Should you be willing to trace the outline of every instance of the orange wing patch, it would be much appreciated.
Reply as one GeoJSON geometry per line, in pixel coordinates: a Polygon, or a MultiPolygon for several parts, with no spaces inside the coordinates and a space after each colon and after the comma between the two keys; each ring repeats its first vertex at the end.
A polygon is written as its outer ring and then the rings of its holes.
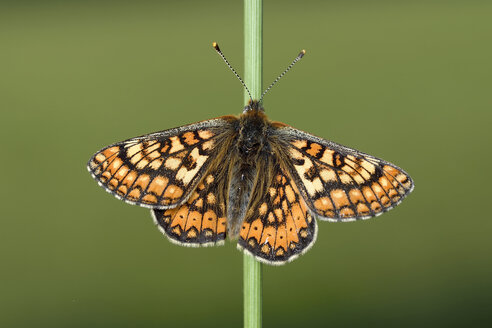
{"type": "Polygon", "coordinates": [[[337,144],[322,140],[302,132],[296,132],[296,134],[303,134],[303,139],[291,139],[289,152],[292,162],[292,169],[293,175],[308,206],[323,219],[332,220],[345,220],[362,219],[378,215],[396,206],[413,188],[413,183],[411,179],[404,171],[390,163],[337,144]]]}
{"type": "Polygon", "coordinates": [[[187,199],[207,169],[210,158],[213,154],[216,144],[221,120],[217,119],[128,140],[108,147],[95,154],[88,163],[88,169],[101,186],[117,197],[130,203],[153,208],[167,208],[175,206],[187,199]]]}
{"type": "Polygon", "coordinates": [[[241,228],[238,242],[238,246],[254,256],[259,260],[271,264],[281,264],[294,259],[308,249],[314,243],[316,235],[316,222],[309,212],[306,204],[300,195],[296,186],[283,170],[278,167],[271,183],[262,201],[251,208],[246,217],[241,228]]]}

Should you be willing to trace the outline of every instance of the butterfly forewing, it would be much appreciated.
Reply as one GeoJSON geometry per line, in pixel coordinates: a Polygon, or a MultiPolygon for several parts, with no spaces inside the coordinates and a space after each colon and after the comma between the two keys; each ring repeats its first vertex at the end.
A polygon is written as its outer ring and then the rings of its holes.
{"type": "MultiPolygon", "coordinates": [[[[259,260],[271,264],[281,264],[294,259],[308,249],[314,243],[316,236],[316,221],[309,212],[306,204],[300,195],[294,182],[279,164],[270,164],[275,166],[271,180],[265,180],[266,186],[256,186],[253,194],[258,190],[265,190],[263,197],[260,197],[258,202],[251,204],[240,231],[238,246],[254,256],[259,260]]],[[[272,159],[271,163],[278,162],[272,159]]]]}
{"type": "Polygon", "coordinates": [[[214,151],[223,133],[227,130],[228,118],[224,117],[201,122],[173,129],[155,133],[131,139],[108,146],[95,154],[88,163],[88,169],[101,186],[114,195],[130,203],[153,208],[170,208],[182,203],[188,198],[213,160],[214,151]]]}
{"type": "Polygon", "coordinates": [[[395,165],[353,149],[322,139],[290,127],[287,127],[278,131],[286,140],[287,163],[303,197],[312,211],[322,219],[338,221],[361,219],[376,216],[396,206],[413,188],[413,183],[409,175],[395,165]]]}

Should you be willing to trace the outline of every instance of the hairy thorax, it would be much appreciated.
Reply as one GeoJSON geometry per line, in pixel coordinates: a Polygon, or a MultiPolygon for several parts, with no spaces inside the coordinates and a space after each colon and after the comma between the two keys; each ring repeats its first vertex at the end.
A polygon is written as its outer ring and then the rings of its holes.
{"type": "Polygon", "coordinates": [[[251,110],[241,115],[239,119],[239,131],[236,146],[236,150],[242,159],[242,161],[248,164],[254,164],[260,155],[270,152],[267,138],[268,128],[268,122],[265,115],[260,110],[251,110]]]}

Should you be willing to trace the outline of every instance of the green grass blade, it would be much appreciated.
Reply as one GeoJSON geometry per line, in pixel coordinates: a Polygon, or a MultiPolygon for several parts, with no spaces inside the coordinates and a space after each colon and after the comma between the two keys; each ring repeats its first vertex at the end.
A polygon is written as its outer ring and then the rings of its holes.
{"type": "MultiPolygon", "coordinates": [[[[263,7],[262,0],[244,0],[244,49],[245,71],[245,82],[251,92],[253,99],[259,99],[262,91],[262,30],[263,26],[262,21],[262,13],[263,7]]],[[[262,264],[249,255],[244,254],[243,263],[244,313],[244,328],[260,328],[262,323],[262,264]]],[[[245,90],[245,98],[247,102],[250,98],[245,90]]]]}

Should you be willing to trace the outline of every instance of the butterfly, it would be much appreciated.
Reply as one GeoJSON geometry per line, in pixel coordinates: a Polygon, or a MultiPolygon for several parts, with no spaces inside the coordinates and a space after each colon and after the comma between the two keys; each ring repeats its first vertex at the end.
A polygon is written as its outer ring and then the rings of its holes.
{"type": "MultiPolygon", "coordinates": [[[[291,261],[307,251],[315,243],[317,232],[316,218],[323,221],[344,222],[375,217],[395,207],[413,190],[413,181],[407,173],[395,165],[378,158],[307,133],[280,122],[270,121],[266,116],[261,100],[270,87],[304,55],[304,50],[263,94],[260,100],[250,100],[240,116],[225,116],[130,139],[110,145],[97,152],[88,162],[88,170],[101,187],[125,202],[150,208],[155,224],[173,243],[190,247],[222,245],[227,237],[238,240],[237,247],[264,263],[278,265],[291,261]]],[[[249,93],[250,92],[214,42],[214,47],[249,93]]]]}

